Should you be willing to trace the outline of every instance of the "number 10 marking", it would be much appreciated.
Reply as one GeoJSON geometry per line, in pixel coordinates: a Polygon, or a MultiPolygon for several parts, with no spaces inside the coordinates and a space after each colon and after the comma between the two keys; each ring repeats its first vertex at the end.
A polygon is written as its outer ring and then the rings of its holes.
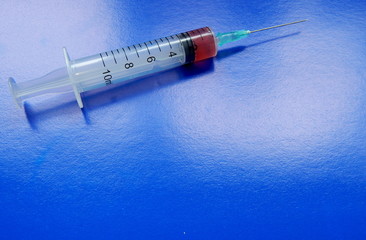
{"type": "Polygon", "coordinates": [[[106,75],[104,75],[104,80],[106,85],[110,85],[112,82],[111,83],[112,75],[107,73],[111,73],[110,72],[107,68],[107,71],[102,73],[106,75]]]}

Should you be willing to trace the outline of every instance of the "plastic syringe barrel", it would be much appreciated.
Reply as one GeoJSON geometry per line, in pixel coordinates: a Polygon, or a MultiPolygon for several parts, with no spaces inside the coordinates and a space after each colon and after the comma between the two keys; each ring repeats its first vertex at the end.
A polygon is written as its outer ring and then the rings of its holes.
{"type": "Polygon", "coordinates": [[[19,106],[22,106],[22,101],[28,98],[40,95],[46,93],[56,93],[74,90],[75,95],[81,108],[83,105],[80,97],[80,93],[112,84],[121,82],[125,82],[150,74],[166,70],[185,64],[198,61],[216,56],[217,52],[217,40],[212,30],[208,27],[202,28],[142,43],[133,45],[75,60],[70,60],[65,49],[64,50],[67,68],[62,68],[35,80],[32,80],[18,84],[11,77],[9,80],[9,85],[15,99],[19,106]]]}

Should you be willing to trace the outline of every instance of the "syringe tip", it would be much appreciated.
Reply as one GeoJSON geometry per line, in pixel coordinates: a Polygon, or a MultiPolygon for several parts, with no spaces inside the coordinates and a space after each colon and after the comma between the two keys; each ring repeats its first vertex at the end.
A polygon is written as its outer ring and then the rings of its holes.
{"type": "Polygon", "coordinates": [[[303,22],[308,21],[308,19],[304,19],[299,21],[283,24],[274,26],[256,30],[252,31],[248,30],[241,30],[224,33],[217,33],[216,36],[218,46],[221,46],[227,43],[228,43],[239,40],[246,37],[251,33],[257,32],[270,29],[294,24],[303,22]]]}
{"type": "Polygon", "coordinates": [[[227,43],[228,43],[242,39],[246,37],[247,37],[250,32],[251,31],[245,30],[240,30],[236,31],[223,33],[217,33],[216,36],[218,46],[221,46],[227,43]]]}

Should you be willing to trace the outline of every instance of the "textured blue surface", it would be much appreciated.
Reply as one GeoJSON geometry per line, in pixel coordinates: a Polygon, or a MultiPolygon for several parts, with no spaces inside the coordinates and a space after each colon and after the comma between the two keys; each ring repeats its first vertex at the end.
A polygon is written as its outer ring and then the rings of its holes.
{"type": "Polygon", "coordinates": [[[37,1],[29,2],[2,0],[0,4],[0,160],[0,239],[342,239],[366,239],[366,35],[365,31],[366,5],[364,1],[240,1],[98,1],[37,1]],[[224,47],[216,59],[166,72],[123,86],[116,86],[84,95],[85,111],[80,111],[72,94],[43,97],[27,102],[24,112],[16,107],[7,89],[7,77],[12,76],[19,82],[40,76],[64,64],[61,47],[66,46],[73,59],[111,49],[205,26],[221,32],[245,28],[255,29],[308,18],[309,22],[256,34],[242,41],[224,47]]]}

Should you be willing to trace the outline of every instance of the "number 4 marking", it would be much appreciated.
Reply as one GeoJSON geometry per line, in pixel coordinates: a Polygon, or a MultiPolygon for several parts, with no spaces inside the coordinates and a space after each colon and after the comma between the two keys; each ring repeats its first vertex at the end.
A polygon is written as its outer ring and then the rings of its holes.
{"type": "Polygon", "coordinates": [[[172,56],[178,55],[174,52],[170,52],[169,58],[170,57],[174,57],[172,56]]]}

